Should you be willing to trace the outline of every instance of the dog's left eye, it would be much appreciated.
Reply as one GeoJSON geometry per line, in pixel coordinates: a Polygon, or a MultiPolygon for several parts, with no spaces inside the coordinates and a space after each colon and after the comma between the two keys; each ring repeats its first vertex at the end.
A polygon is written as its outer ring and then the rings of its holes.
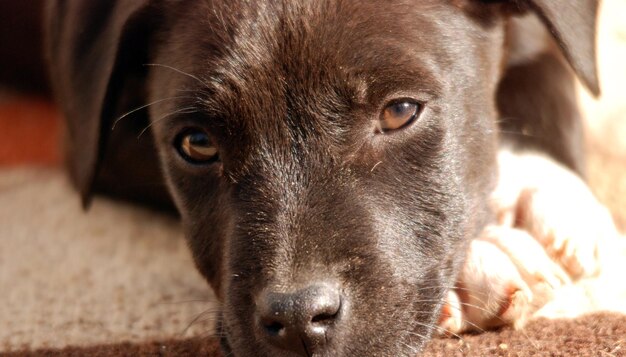
{"type": "Polygon", "coordinates": [[[199,129],[192,129],[182,132],[177,138],[175,144],[180,155],[187,161],[197,164],[203,164],[212,162],[217,160],[218,156],[218,150],[216,145],[214,145],[209,135],[205,132],[199,129]]]}
{"type": "Polygon", "coordinates": [[[416,119],[419,114],[421,106],[418,103],[406,100],[399,101],[395,101],[387,105],[382,112],[379,120],[378,131],[383,133],[403,128],[409,125],[416,119]]]}

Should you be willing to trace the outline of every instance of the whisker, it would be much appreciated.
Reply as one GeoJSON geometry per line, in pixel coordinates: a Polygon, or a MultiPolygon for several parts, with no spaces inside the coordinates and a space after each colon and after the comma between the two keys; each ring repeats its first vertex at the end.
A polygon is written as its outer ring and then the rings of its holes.
{"type": "Polygon", "coordinates": [[[540,347],[537,343],[536,339],[532,339],[527,333],[524,329],[521,329],[520,331],[532,345],[535,349],[537,351],[541,350],[540,349],[539,347],[540,347]]]}
{"type": "MultiPolygon", "coordinates": [[[[455,290],[467,292],[469,297],[484,303],[487,296],[479,296],[471,293],[474,291],[468,288],[457,286],[452,287],[450,286],[445,286],[440,285],[436,286],[427,286],[419,289],[422,290],[429,290],[433,289],[442,288],[450,290],[455,290]]],[[[434,302],[432,301],[424,301],[427,302],[434,302]]],[[[443,298],[444,300],[443,301],[445,302],[445,298],[443,298]]]]}
{"type": "MultiPolygon", "coordinates": [[[[493,312],[486,309],[478,305],[463,302],[459,301],[459,305],[472,307],[484,312],[488,314],[494,318],[500,320],[498,321],[505,322],[502,318],[496,315],[493,315],[493,312]]],[[[463,318],[463,322],[467,323],[481,332],[486,332],[486,330],[474,323],[463,318]]],[[[433,300],[435,299],[427,300],[422,299],[417,302],[441,302],[445,304],[445,300],[433,300]]],[[[463,308],[449,305],[449,307],[457,310],[463,312],[463,308]]]]}
{"type": "Polygon", "coordinates": [[[226,337],[222,329],[218,331],[217,326],[213,326],[212,328],[205,330],[201,333],[200,333],[196,336],[202,338],[211,337],[226,337]]]}
{"type": "MultiPolygon", "coordinates": [[[[423,283],[434,282],[440,283],[441,282],[439,278],[433,278],[429,279],[424,279],[419,282],[423,283]]],[[[441,287],[449,289],[456,289],[461,288],[456,285],[436,285],[436,287],[441,287]]]]}
{"type": "Polygon", "coordinates": [[[470,290],[472,289],[462,287],[454,286],[428,286],[424,287],[420,287],[419,291],[424,290],[429,290],[433,289],[442,288],[449,290],[472,291],[470,290]]]}
{"type": "Polygon", "coordinates": [[[461,341],[465,341],[461,335],[451,332],[440,326],[423,323],[416,321],[415,323],[420,326],[422,326],[432,328],[437,330],[441,332],[448,333],[461,340],[461,341]]]}
{"type": "Polygon", "coordinates": [[[195,323],[209,321],[207,320],[200,320],[204,317],[206,317],[206,315],[215,314],[219,313],[220,311],[216,309],[212,308],[210,308],[200,313],[195,317],[191,320],[191,321],[179,334],[179,336],[184,336],[184,335],[195,323]]]}
{"type": "Polygon", "coordinates": [[[216,316],[219,317],[219,311],[206,311],[200,315],[204,315],[204,317],[200,319],[199,319],[194,323],[201,323],[199,324],[205,323],[210,321],[213,322],[216,320],[216,316]]]}
{"type": "Polygon", "coordinates": [[[154,120],[150,121],[150,122],[146,127],[142,129],[140,133],[138,134],[137,139],[141,138],[141,137],[150,127],[156,123],[165,119],[173,115],[180,114],[192,114],[199,111],[196,107],[185,107],[183,108],[182,108],[166,114],[154,120]]]}
{"type": "Polygon", "coordinates": [[[407,332],[410,336],[411,335],[417,336],[424,339],[428,339],[426,338],[428,337],[422,334],[417,333],[413,331],[409,331],[407,332]]]}
{"type": "MultiPolygon", "coordinates": [[[[464,302],[459,302],[459,305],[466,306],[478,309],[479,310],[489,314],[492,314],[493,312],[482,307],[478,305],[464,302]]],[[[494,317],[499,318],[498,316],[494,316],[494,317]]]]}
{"type": "MultiPolygon", "coordinates": [[[[473,304],[459,301],[459,305],[461,305],[475,308],[486,313],[491,314],[492,312],[478,305],[473,304]]],[[[421,299],[416,302],[434,303],[432,302],[441,302],[445,303],[445,300],[425,299],[421,299]]],[[[493,316],[496,317],[498,316],[493,316]]]]}
{"type": "MultiPolygon", "coordinates": [[[[486,330],[474,323],[463,318],[462,317],[462,321],[473,327],[480,332],[486,332],[486,330]]],[[[430,313],[430,311],[423,310],[419,310],[415,313],[430,313]]],[[[462,312],[462,308],[458,307],[450,306],[450,307],[462,312]]],[[[440,326],[436,326],[440,329],[447,331],[448,330],[446,330],[440,326]]],[[[450,332],[448,333],[452,334],[454,333],[450,332]]]]}
{"type": "Polygon", "coordinates": [[[207,86],[207,83],[196,76],[193,75],[175,67],[163,64],[152,63],[143,64],[146,66],[159,67],[160,67],[172,70],[178,73],[189,77],[195,80],[204,86],[207,86]]]}
{"type": "MultiPolygon", "coordinates": [[[[419,322],[417,318],[417,316],[424,311],[419,310],[415,310],[410,312],[411,316],[411,320],[409,321],[412,321],[417,324],[420,325],[425,326],[419,322]]],[[[410,335],[412,334],[421,337],[422,339],[426,339],[426,336],[423,336],[415,332],[409,330],[405,330],[406,334],[410,335]]],[[[412,304],[413,308],[414,306],[415,308],[418,303],[419,305],[419,301],[417,301],[412,304]]],[[[411,347],[407,345],[409,348],[411,347]]]]}
{"type": "MultiPolygon", "coordinates": [[[[419,352],[416,348],[411,346],[408,344],[404,342],[401,342],[401,343],[412,351],[412,352],[417,354],[419,352]]],[[[425,338],[424,336],[423,338],[425,338]]]]}
{"type": "MultiPolygon", "coordinates": [[[[472,322],[462,317],[462,322],[467,324],[471,326],[477,330],[481,333],[487,332],[486,331],[486,330],[475,323],[472,322]]],[[[452,334],[454,334],[451,332],[447,332],[452,334]]]]}
{"type": "MultiPolygon", "coordinates": [[[[442,288],[452,290],[459,290],[469,292],[471,292],[471,290],[467,288],[455,286],[454,287],[446,286],[440,286],[429,286],[421,288],[420,287],[420,291],[425,290],[435,289],[442,288]]],[[[487,313],[491,315],[492,313],[486,309],[474,304],[466,303],[459,301],[459,305],[473,307],[487,313]]],[[[467,324],[471,326],[477,330],[481,332],[485,332],[485,329],[474,323],[462,317],[462,321],[467,324]]],[[[422,299],[417,302],[439,302],[445,305],[447,301],[446,301],[445,297],[441,299],[434,299],[426,300],[422,299]]],[[[484,302],[483,298],[476,296],[472,294],[467,294],[472,298],[479,301],[484,302]]],[[[463,310],[461,306],[457,307],[457,306],[448,305],[449,307],[457,310],[463,313],[463,310]]],[[[423,313],[427,311],[420,311],[416,313],[423,313]]],[[[493,316],[501,320],[504,321],[497,316],[493,316]]],[[[452,332],[448,332],[452,334],[452,332]]]]}
{"type": "Polygon", "coordinates": [[[195,97],[187,96],[177,96],[173,97],[163,98],[141,106],[134,109],[122,115],[115,120],[111,128],[112,132],[116,128],[117,124],[123,119],[132,114],[156,104],[169,100],[178,99],[196,99],[195,97]]]}

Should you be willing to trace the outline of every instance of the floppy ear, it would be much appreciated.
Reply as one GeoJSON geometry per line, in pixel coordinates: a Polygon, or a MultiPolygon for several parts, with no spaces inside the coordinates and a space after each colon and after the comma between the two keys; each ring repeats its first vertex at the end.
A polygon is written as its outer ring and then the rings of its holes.
{"type": "Polygon", "coordinates": [[[540,18],[547,27],[560,47],[565,57],[575,72],[590,92],[597,96],[600,94],[600,90],[596,62],[596,28],[599,0],[523,0],[540,18]]]}
{"type": "Polygon", "coordinates": [[[84,206],[88,205],[92,188],[102,156],[103,144],[110,129],[103,131],[105,123],[109,123],[118,108],[117,102],[122,84],[122,67],[128,68],[129,61],[136,60],[137,54],[127,53],[141,43],[142,22],[146,21],[150,0],[99,0],[79,1],[49,0],[45,18],[46,48],[53,88],[67,121],[66,140],[66,153],[71,177],[82,196],[84,206]]]}

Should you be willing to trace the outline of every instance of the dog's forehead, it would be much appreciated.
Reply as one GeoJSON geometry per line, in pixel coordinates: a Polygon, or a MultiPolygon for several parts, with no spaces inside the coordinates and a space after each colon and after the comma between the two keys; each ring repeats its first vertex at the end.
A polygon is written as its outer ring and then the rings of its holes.
{"type": "Polygon", "coordinates": [[[243,103],[249,102],[257,113],[264,111],[263,96],[274,98],[272,106],[276,111],[278,102],[285,102],[288,96],[313,99],[318,95],[336,103],[366,102],[369,96],[381,95],[391,87],[422,83],[421,89],[430,90],[434,89],[446,63],[436,60],[447,48],[441,44],[446,38],[449,27],[440,20],[451,14],[450,7],[439,1],[360,1],[318,0],[314,1],[234,2],[214,4],[206,14],[209,18],[206,37],[218,43],[205,46],[208,50],[204,56],[208,63],[202,76],[207,79],[208,91],[211,95],[208,102],[214,109],[235,108],[241,109],[243,103]]]}

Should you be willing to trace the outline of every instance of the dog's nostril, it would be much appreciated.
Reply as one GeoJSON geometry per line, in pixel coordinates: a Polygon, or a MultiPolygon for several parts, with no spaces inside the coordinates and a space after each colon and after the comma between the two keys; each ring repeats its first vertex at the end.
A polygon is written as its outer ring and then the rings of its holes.
{"type": "Polygon", "coordinates": [[[284,329],[284,325],[279,322],[264,322],[263,325],[264,328],[270,336],[278,336],[283,329],[284,329]]]}
{"type": "Polygon", "coordinates": [[[319,298],[310,307],[309,317],[311,315],[310,324],[315,327],[323,327],[333,325],[339,318],[339,314],[341,310],[341,300],[339,296],[334,294],[329,295],[327,294],[319,298]]]}
{"type": "Polygon", "coordinates": [[[325,313],[317,315],[312,318],[311,322],[316,323],[331,323],[336,319],[338,312],[337,313],[331,314],[325,313]]]}

